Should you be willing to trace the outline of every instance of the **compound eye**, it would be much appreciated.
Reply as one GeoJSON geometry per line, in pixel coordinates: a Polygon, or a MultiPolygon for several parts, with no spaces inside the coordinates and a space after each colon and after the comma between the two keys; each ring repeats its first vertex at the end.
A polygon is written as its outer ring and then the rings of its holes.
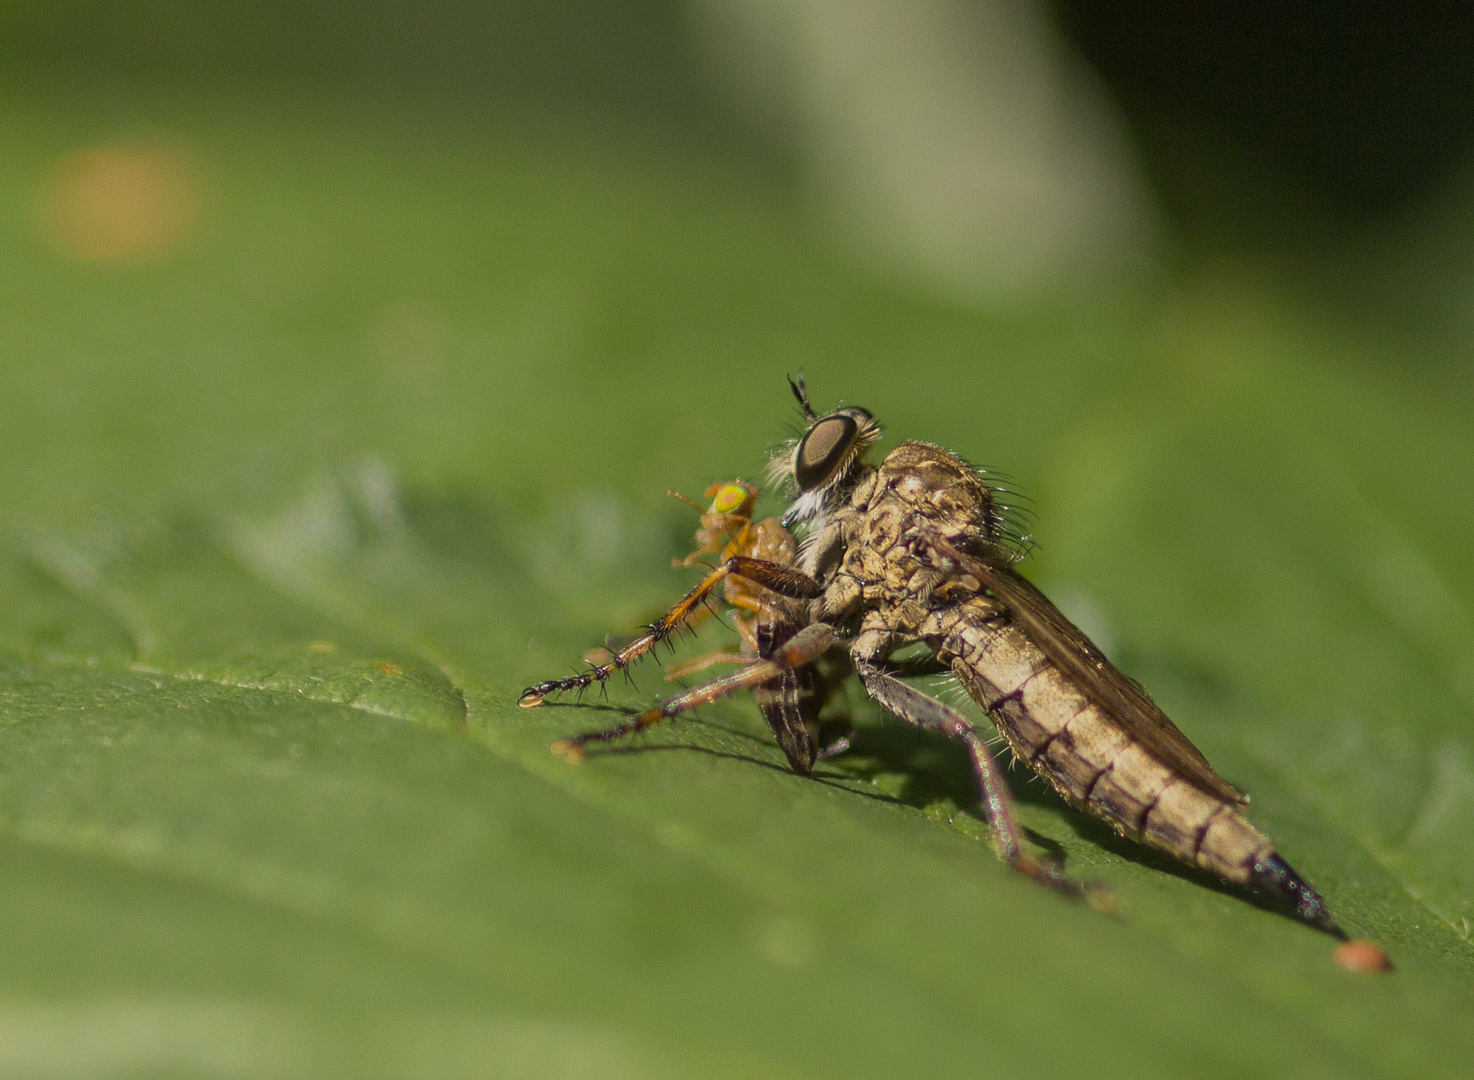
{"type": "Polygon", "coordinates": [[[799,492],[806,492],[822,486],[848,457],[859,431],[857,420],[847,415],[832,415],[817,422],[804,437],[797,450],[794,475],[799,492]]]}

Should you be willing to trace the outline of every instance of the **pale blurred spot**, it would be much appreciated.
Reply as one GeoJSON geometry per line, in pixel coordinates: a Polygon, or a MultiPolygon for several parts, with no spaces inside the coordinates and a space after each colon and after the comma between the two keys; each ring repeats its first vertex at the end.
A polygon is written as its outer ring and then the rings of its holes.
{"type": "Polygon", "coordinates": [[[0,1004],[0,1076],[78,1080],[131,1076],[292,1077],[311,1075],[300,1022],[283,1011],[243,1001],[120,996],[55,1002],[8,1000],[0,1004]]]}
{"type": "Polygon", "coordinates": [[[406,300],[398,300],[388,304],[368,330],[369,349],[382,364],[386,375],[398,381],[413,382],[436,378],[441,372],[443,359],[450,333],[448,323],[433,311],[417,303],[406,300]]]}
{"type": "Polygon", "coordinates": [[[198,223],[200,204],[198,172],[191,158],[178,147],[159,144],[99,146],[65,155],[54,164],[42,193],[40,206],[42,226],[51,242],[66,258],[90,262],[123,262],[167,255],[177,252],[193,233],[198,223]]]}
{"type": "Polygon", "coordinates": [[[1110,621],[1099,604],[1088,592],[1068,585],[1059,585],[1048,590],[1058,609],[1086,635],[1106,656],[1113,656],[1116,650],[1116,637],[1110,621]]]}
{"type": "MultiPolygon", "coordinates": [[[[676,1076],[701,1075],[650,1057],[627,1033],[612,1027],[594,1027],[541,1017],[501,1015],[464,1017],[430,1015],[386,1024],[374,1038],[384,1074],[416,1080],[437,1080],[448,1077],[470,1077],[512,1080],[655,1080],[676,1076]]],[[[773,1070],[759,1070],[750,1075],[774,1075],[773,1070]]]]}
{"type": "Polygon", "coordinates": [[[997,300],[1044,289],[1085,285],[1148,266],[1157,215],[1123,126],[1102,89],[1049,25],[1048,12],[1039,0],[688,0],[713,67],[756,123],[795,139],[817,209],[849,247],[881,269],[897,271],[963,300],[997,300]]]}
{"type": "Polygon", "coordinates": [[[809,965],[817,953],[818,941],[813,931],[805,924],[790,917],[783,916],[772,919],[759,927],[755,936],[755,943],[760,954],[775,965],[791,968],[802,968],[809,965]]]}

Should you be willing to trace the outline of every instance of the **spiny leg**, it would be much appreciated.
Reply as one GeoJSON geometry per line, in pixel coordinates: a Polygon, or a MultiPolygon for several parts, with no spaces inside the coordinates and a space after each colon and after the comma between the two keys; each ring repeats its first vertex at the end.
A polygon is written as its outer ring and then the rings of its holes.
{"type": "MultiPolygon", "coordinates": [[[[743,639],[743,646],[735,649],[720,649],[701,654],[666,668],[665,681],[674,681],[717,664],[728,663],[747,663],[760,654],[754,619],[744,617],[739,613],[731,625],[743,639]]],[[[755,599],[745,596],[729,597],[725,600],[733,607],[757,613],[763,612],[763,605],[755,599]]],[[[709,604],[696,611],[686,623],[687,628],[693,627],[716,614],[709,604]]]]}
{"type": "Polygon", "coordinates": [[[710,573],[669,611],[605,663],[577,675],[542,682],[526,688],[519,697],[519,706],[530,707],[540,705],[548,694],[556,692],[580,691],[591,685],[603,683],[611,676],[653,650],[690,619],[718,585],[731,575],[739,576],[782,595],[795,598],[811,598],[822,594],[823,586],[806,575],[788,566],[735,555],[710,573]]]}
{"type": "Polygon", "coordinates": [[[867,661],[855,658],[855,667],[868,693],[887,710],[911,724],[962,740],[968,747],[981,789],[983,807],[1001,859],[1013,869],[1041,884],[1071,896],[1085,896],[1086,888],[1067,876],[1054,861],[1037,859],[1024,852],[1021,841],[1022,832],[1013,813],[1012,800],[1001,770],[984,739],[966,718],[948,706],[924,694],[867,661]]]}
{"type": "Polygon", "coordinates": [[[811,663],[826,652],[833,643],[833,631],[826,624],[813,624],[798,632],[769,658],[756,660],[740,671],[690,690],[610,728],[556,741],[549,749],[575,763],[584,759],[586,745],[595,742],[611,742],[639,732],[657,723],[735,692],[752,688],[779,677],[786,671],[811,663]]]}
{"type": "Polygon", "coordinates": [[[652,651],[681,627],[695,621],[704,610],[703,602],[728,574],[720,568],[708,575],[670,610],[606,661],[576,675],[541,682],[524,689],[517,702],[523,707],[532,707],[542,704],[548,694],[556,692],[581,691],[592,685],[604,683],[610,677],[652,651]]]}

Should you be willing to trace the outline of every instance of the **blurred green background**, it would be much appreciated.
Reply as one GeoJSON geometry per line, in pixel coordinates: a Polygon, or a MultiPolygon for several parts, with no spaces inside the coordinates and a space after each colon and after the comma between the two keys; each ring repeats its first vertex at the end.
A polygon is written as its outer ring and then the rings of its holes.
{"type": "Polygon", "coordinates": [[[4,2],[0,22],[0,1072],[9,1077],[570,1077],[735,1076],[1464,1077],[1474,1065],[1474,499],[1474,175],[1474,38],[1467,15],[1431,4],[1173,6],[944,0],[461,3],[4,2]],[[1021,816],[1039,844],[1121,898],[1111,916],[1043,894],[996,863],[958,749],[888,722],[852,688],[856,747],[805,781],[787,771],[750,700],[733,700],[574,768],[545,747],[665,690],[655,664],[603,704],[519,711],[514,696],[683,592],[695,515],[665,494],[760,470],[797,418],[782,377],[802,366],[818,405],[865,404],[896,439],[930,439],[1011,476],[1032,498],[1035,578],[1165,705],[1353,933],[1383,942],[1399,969],[1376,979],[1335,968],[1330,941],[1209,878],[1121,841],[1016,770],[1021,816]]]}

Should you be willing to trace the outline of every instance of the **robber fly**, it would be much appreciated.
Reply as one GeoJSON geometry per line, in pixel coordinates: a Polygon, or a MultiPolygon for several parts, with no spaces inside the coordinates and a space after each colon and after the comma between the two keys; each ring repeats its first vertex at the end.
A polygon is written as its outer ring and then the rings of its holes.
{"type": "Polygon", "coordinates": [[[1046,886],[1075,895],[1085,891],[1053,862],[1026,854],[1002,772],[983,734],[962,714],[902,680],[926,666],[892,660],[899,651],[922,645],[937,671],[951,673],[989,716],[1011,751],[1075,807],[1101,818],[1119,833],[1289,905],[1301,920],[1342,937],[1323,901],[1243,814],[1246,798],[1223,780],[1141,687],[1117,670],[1092,642],[1015,569],[1023,550],[995,487],[957,455],[926,442],[902,442],[876,466],[865,459],[881,430],[868,410],[854,406],[816,415],[801,379],[789,382],[807,421],[806,432],[774,453],[774,476],[793,496],[778,528],[788,539],[768,554],[728,542],[721,561],[670,611],[607,663],[577,676],[540,683],[523,691],[521,705],[538,705],[550,694],[599,684],[683,627],[717,588],[738,577],[762,608],[752,649],[736,672],[687,691],[612,728],[559,741],[553,749],[578,759],[587,743],[615,740],[733,692],[752,688],[796,772],[809,774],[817,757],[818,668],[834,652],[844,653],[870,697],[903,721],[957,738],[967,747],[981,790],[983,808],[999,855],[1008,865],[1046,886]],[[795,558],[788,529],[795,525],[804,539],[795,558]]]}

